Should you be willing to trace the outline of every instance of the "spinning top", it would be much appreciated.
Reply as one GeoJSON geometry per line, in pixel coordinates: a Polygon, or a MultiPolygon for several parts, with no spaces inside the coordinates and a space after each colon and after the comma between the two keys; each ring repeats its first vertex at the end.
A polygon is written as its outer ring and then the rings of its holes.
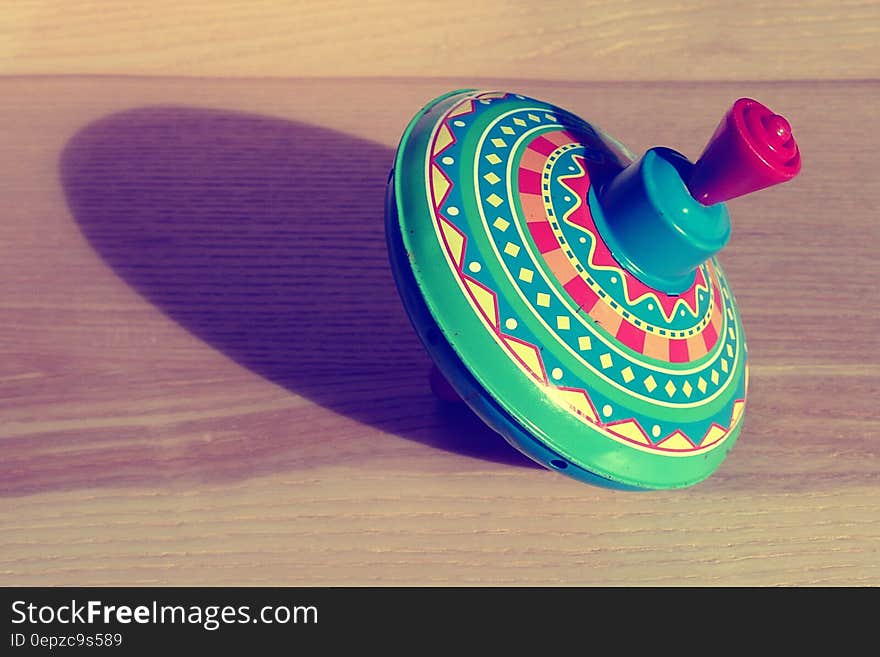
{"type": "Polygon", "coordinates": [[[743,331],[734,297],[716,257],[729,239],[730,222],[725,200],[793,178],[800,170],[800,155],[787,121],[752,99],[740,99],[729,109],[696,165],[669,148],[651,148],[636,162],[618,141],[561,108],[515,94],[463,90],[444,95],[424,107],[409,124],[400,143],[386,197],[386,231],[392,268],[406,311],[438,369],[431,386],[446,398],[456,394],[510,443],[541,464],[587,482],[627,489],[686,487],[707,477],[719,466],[741,431],[749,375],[743,331]]]}

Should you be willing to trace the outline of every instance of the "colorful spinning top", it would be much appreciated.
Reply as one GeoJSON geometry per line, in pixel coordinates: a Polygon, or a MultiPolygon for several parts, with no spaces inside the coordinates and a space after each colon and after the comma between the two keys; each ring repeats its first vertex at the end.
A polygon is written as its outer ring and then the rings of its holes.
{"type": "Polygon", "coordinates": [[[442,375],[434,375],[432,385],[444,397],[455,393],[512,445],[545,466],[590,483],[629,489],[661,489],[689,486],[711,475],[732,447],[742,427],[748,382],[745,337],[733,294],[715,256],[729,240],[730,222],[725,200],[793,178],[800,170],[800,155],[787,121],[756,101],[742,98],[727,112],[696,165],[669,148],[651,148],[636,162],[621,144],[592,125],[558,107],[516,94],[462,90],[436,98],[414,117],[401,139],[386,197],[386,230],[391,264],[403,302],[415,328],[442,375]]]}

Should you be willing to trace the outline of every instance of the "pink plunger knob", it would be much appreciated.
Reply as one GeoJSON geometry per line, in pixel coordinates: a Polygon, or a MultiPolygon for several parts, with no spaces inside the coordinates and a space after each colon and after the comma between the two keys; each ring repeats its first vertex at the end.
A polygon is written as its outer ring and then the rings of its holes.
{"type": "Polygon", "coordinates": [[[747,98],[739,98],[727,112],[690,173],[687,185],[692,196],[703,205],[708,206],[790,180],[797,175],[801,167],[800,153],[787,120],[757,101],[747,98]]]}

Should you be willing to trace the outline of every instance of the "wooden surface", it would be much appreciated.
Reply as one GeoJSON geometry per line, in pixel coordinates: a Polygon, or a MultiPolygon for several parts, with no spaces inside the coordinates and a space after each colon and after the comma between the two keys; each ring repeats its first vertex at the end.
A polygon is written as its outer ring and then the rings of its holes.
{"type": "Polygon", "coordinates": [[[735,234],[722,259],[741,307],[750,347],[752,382],[744,432],[728,459],[710,480],[685,491],[630,494],[589,487],[532,465],[467,413],[435,403],[425,382],[428,362],[402,310],[387,267],[382,225],[383,191],[396,140],[412,113],[435,94],[464,85],[462,80],[347,81],[23,78],[0,80],[0,536],[0,584],[420,584],[424,583],[707,584],[880,584],[880,423],[878,417],[877,167],[879,83],[695,84],[571,84],[495,81],[489,84],[552,100],[590,118],[638,150],[659,142],[696,156],[729,101],[752,94],[790,117],[805,156],[804,172],[795,182],[731,203],[735,234]]]}
{"type": "Polygon", "coordinates": [[[336,0],[279,2],[275,0],[129,0],[123,3],[103,0],[0,0],[0,74],[127,74],[266,77],[271,76],[502,76],[537,79],[626,80],[862,79],[880,77],[880,2],[876,0],[549,0],[336,0]]]}

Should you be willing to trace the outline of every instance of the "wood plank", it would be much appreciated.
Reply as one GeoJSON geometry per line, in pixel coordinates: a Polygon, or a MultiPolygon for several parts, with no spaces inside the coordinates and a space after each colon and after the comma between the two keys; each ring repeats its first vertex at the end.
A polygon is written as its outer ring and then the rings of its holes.
{"type": "Polygon", "coordinates": [[[410,115],[436,94],[466,84],[461,80],[204,80],[88,78],[0,79],[0,446],[0,584],[537,584],[880,584],[880,493],[878,397],[876,166],[878,134],[870,129],[880,97],[880,83],[694,84],[568,84],[494,80],[486,84],[552,100],[594,120],[637,150],[660,142],[695,156],[730,100],[751,94],[788,115],[804,152],[804,172],[791,184],[731,202],[734,236],[722,259],[744,315],[753,370],[744,435],[715,476],[685,491],[629,494],[589,487],[531,465],[467,413],[434,402],[426,381],[428,362],[400,306],[386,262],[382,222],[383,189],[397,139],[410,115]]]}
{"type": "Polygon", "coordinates": [[[875,0],[733,0],[722,2],[682,2],[678,0],[594,0],[578,3],[550,0],[539,2],[498,2],[491,0],[374,0],[333,0],[278,3],[274,0],[235,2],[212,0],[138,0],[112,4],[98,0],[21,0],[5,3],[0,29],[0,73],[31,74],[125,74],[258,77],[269,76],[459,76],[573,80],[862,79],[880,76],[880,4],[875,0]]]}

